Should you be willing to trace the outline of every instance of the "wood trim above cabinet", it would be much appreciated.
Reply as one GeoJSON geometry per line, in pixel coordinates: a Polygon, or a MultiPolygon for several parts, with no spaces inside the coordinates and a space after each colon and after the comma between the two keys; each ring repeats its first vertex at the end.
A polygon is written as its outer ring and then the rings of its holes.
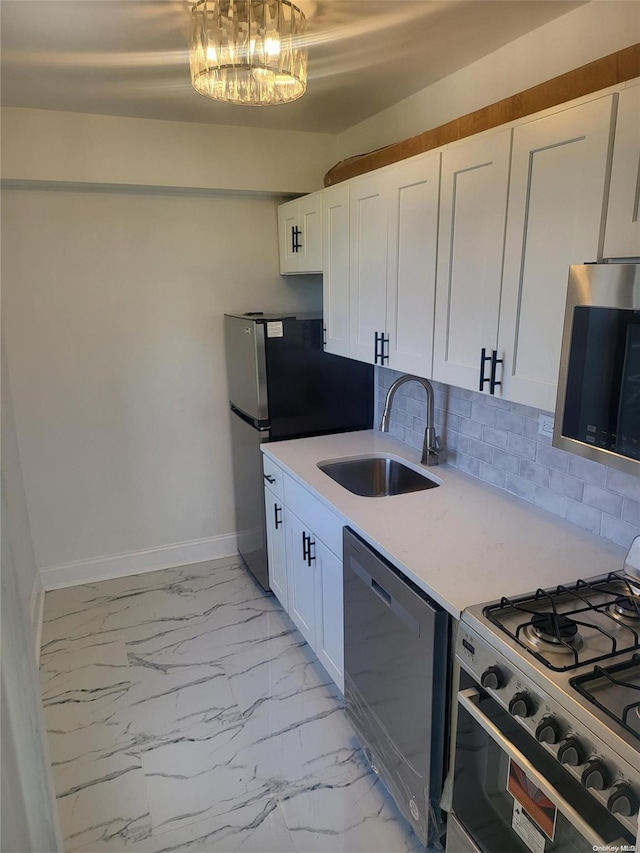
{"type": "Polygon", "coordinates": [[[597,60],[437,127],[396,143],[365,154],[355,156],[338,163],[327,172],[324,178],[325,188],[357,176],[492,128],[511,122],[640,76],[640,42],[597,60]]]}

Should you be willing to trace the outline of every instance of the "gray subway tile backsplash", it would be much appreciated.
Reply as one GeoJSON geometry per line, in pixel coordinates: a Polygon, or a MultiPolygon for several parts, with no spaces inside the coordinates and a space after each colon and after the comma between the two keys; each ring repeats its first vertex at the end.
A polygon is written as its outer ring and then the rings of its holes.
{"type": "Polygon", "coordinates": [[[583,503],[595,508],[602,512],[614,517],[620,517],[622,512],[622,497],[605,489],[587,483],[584,487],[583,498],[583,503]]]}
{"type": "MultiPolygon", "coordinates": [[[[511,403],[498,397],[432,382],[435,394],[437,432],[441,437],[448,463],[492,485],[505,490],[573,523],[626,547],[640,531],[640,478],[554,448],[549,437],[538,433],[538,417],[541,412],[529,406],[511,403]]],[[[415,448],[421,448],[426,424],[425,391],[416,383],[408,383],[399,389],[394,402],[390,433],[415,448]]],[[[377,368],[377,426],[382,413],[384,396],[393,381],[403,374],[384,368],[377,368]]]]}

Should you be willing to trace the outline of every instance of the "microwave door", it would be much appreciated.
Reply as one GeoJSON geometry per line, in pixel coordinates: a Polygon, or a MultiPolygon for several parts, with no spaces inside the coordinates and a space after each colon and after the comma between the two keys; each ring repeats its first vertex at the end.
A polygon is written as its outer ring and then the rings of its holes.
{"type": "Polygon", "coordinates": [[[621,377],[617,425],[616,451],[620,453],[635,459],[640,459],[640,323],[635,322],[627,326],[625,351],[621,377]]]}

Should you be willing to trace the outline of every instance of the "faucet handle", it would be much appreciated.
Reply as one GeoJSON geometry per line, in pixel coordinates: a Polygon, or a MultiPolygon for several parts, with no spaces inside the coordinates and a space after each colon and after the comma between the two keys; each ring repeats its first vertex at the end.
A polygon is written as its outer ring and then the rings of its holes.
{"type": "Polygon", "coordinates": [[[421,464],[428,466],[434,466],[439,464],[439,456],[441,449],[440,437],[436,433],[434,427],[428,427],[425,431],[425,435],[422,454],[421,464]]]}

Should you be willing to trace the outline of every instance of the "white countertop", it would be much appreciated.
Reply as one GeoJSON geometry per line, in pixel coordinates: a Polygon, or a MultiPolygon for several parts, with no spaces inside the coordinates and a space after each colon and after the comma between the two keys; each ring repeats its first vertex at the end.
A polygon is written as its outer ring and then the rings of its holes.
{"type": "Polygon", "coordinates": [[[419,465],[420,454],[398,440],[374,430],[263,444],[261,450],[336,512],[353,529],[457,619],[465,607],[505,597],[622,569],[625,552],[622,548],[445,464],[427,469],[419,465]],[[370,498],[352,494],[319,469],[316,463],[372,453],[387,453],[407,461],[443,484],[436,488],[404,495],[370,498]]]}

